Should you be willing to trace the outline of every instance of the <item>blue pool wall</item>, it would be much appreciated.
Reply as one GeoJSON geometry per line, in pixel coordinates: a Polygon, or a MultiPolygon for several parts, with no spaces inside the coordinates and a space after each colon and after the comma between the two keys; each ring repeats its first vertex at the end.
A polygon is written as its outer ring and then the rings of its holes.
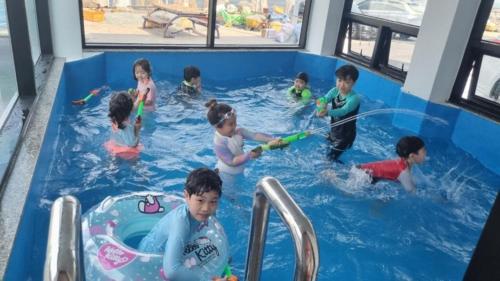
{"type": "MultiPolygon", "coordinates": [[[[306,71],[311,75],[311,85],[320,80],[330,82],[334,86],[334,70],[347,62],[331,57],[324,57],[296,51],[264,52],[259,51],[245,52],[226,51],[214,52],[200,52],[109,52],[65,64],[40,153],[18,231],[5,276],[4,280],[42,280],[45,254],[46,241],[40,250],[32,247],[36,238],[46,240],[49,221],[39,219],[36,214],[46,184],[45,179],[51,168],[47,161],[55,153],[57,136],[62,128],[60,123],[65,107],[70,106],[70,101],[85,96],[89,90],[107,84],[113,88],[123,87],[124,83],[129,87],[135,87],[136,83],[132,78],[132,64],[138,58],[144,57],[152,62],[154,80],[171,78],[181,81],[183,66],[191,64],[201,68],[203,80],[232,83],[236,83],[248,77],[277,76],[293,77],[297,71],[306,71]],[[35,233],[36,225],[41,225],[44,232],[35,233]]],[[[371,100],[383,102],[387,107],[412,109],[448,120],[448,127],[418,117],[402,114],[393,114],[393,125],[423,136],[449,139],[456,145],[472,155],[493,172],[500,174],[500,143],[497,138],[500,134],[500,126],[496,123],[472,113],[454,107],[432,103],[402,91],[400,83],[383,77],[360,67],[360,77],[355,86],[355,90],[371,100]]]]}

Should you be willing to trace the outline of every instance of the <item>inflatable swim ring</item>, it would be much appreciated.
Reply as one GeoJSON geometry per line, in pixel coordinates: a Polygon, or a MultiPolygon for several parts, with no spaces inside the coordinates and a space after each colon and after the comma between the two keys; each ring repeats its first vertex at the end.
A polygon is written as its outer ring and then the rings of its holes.
{"type": "MultiPolygon", "coordinates": [[[[112,280],[116,281],[125,280],[166,280],[162,270],[163,255],[140,252],[125,242],[130,241],[136,241],[145,236],[162,217],[171,210],[184,203],[183,198],[163,193],[139,192],[113,197],[108,197],[85,213],[82,217],[82,234],[84,253],[84,260],[86,280],[112,280]]],[[[212,276],[220,276],[228,263],[229,253],[227,239],[222,226],[215,217],[210,217],[207,222],[209,226],[192,235],[184,250],[185,265],[189,263],[191,270],[202,270],[208,281],[212,276]]]]}

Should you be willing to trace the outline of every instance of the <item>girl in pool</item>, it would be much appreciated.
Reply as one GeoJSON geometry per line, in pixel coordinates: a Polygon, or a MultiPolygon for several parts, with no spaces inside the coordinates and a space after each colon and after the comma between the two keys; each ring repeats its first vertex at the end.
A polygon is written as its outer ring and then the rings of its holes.
{"type": "Polygon", "coordinates": [[[104,145],[112,155],[122,156],[124,158],[132,158],[138,155],[140,150],[139,141],[139,134],[141,126],[141,122],[136,122],[135,124],[131,124],[129,117],[133,108],[133,102],[131,96],[124,92],[120,92],[113,95],[110,100],[108,117],[110,117],[112,130],[111,135],[111,139],[104,145]]]}
{"type": "Polygon", "coordinates": [[[261,133],[255,133],[243,128],[237,126],[236,111],[230,106],[223,103],[218,103],[214,98],[205,104],[208,109],[207,117],[211,125],[215,128],[214,145],[214,150],[218,159],[217,166],[219,172],[234,175],[244,172],[244,164],[251,159],[258,158],[261,154],[261,150],[255,149],[248,152],[243,151],[243,139],[249,139],[267,143],[271,145],[279,145],[281,140],[261,133]]]}
{"type": "Polygon", "coordinates": [[[147,59],[139,59],[134,62],[133,68],[133,72],[134,78],[138,82],[136,90],[131,93],[133,98],[136,98],[134,103],[134,107],[137,107],[141,99],[135,97],[139,97],[147,93],[147,95],[144,104],[144,108],[149,111],[155,111],[156,91],[156,87],[154,82],[151,77],[152,73],[150,63],[147,59]],[[149,87],[149,92],[146,91],[149,87]]]}

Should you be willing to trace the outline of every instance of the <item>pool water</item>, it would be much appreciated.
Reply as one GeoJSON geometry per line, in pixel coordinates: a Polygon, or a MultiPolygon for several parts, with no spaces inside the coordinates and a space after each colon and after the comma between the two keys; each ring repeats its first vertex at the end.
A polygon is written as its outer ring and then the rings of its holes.
{"type": "MultiPolygon", "coordinates": [[[[249,163],[243,176],[238,177],[234,186],[226,186],[217,215],[229,237],[233,259],[233,272],[243,278],[244,273],[253,193],[257,180],[266,175],[277,177],[312,222],[318,238],[320,253],[319,280],[460,280],[463,275],[499,187],[499,177],[486,169],[472,157],[449,142],[439,139],[423,137],[428,149],[428,160],[414,171],[419,190],[414,195],[406,193],[398,183],[380,182],[375,185],[367,184],[352,166],[358,163],[395,157],[394,145],[400,137],[413,133],[392,126],[392,114],[382,114],[358,120],[358,135],[353,147],[340,158],[345,164],[331,162],[327,157],[328,144],[323,134],[318,134],[292,144],[286,149],[266,152],[258,159],[249,163]]],[[[214,168],[216,161],[213,150],[213,129],[206,119],[205,102],[214,97],[235,107],[239,126],[256,131],[282,136],[308,129],[329,127],[329,120],[314,117],[313,105],[298,108],[287,100],[285,92],[292,82],[291,78],[276,76],[232,80],[231,84],[205,80],[202,98],[191,98],[175,95],[176,80],[156,81],[158,89],[158,104],[156,112],[145,114],[140,139],[145,148],[137,160],[125,160],[111,157],[102,146],[109,137],[110,123],[106,115],[111,92],[95,97],[84,107],[66,105],[63,116],[57,120],[55,150],[51,158],[42,160],[48,165],[36,211],[33,233],[47,233],[51,203],[60,196],[70,194],[79,198],[84,212],[107,196],[146,190],[171,192],[181,196],[186,175],[193,169],[206,166],[214,168]]],[[[291,280],[295,263],[293,245],[288,231],[275,213],[271,212],[261,280],[291,280]]],[[[37,281],[42,276],[46,239],[34,239],[32,264],[26,264],[32,278],[37,281]]],[[[363,98],[360,113],[384,107],[383,103],[363,98]]],[[[325,93],[333,85],[323,81],[314,81],[313,94],[325,93]]],[[[257,144],[247,141],[245,151],[257,144]]],[[[113,89],[125,89],[119,85],[113,89]]]]}

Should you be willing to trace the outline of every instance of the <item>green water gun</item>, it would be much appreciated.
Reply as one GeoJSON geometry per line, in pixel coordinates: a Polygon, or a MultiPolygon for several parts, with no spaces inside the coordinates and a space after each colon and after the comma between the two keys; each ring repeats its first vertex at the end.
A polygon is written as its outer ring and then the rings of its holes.
{"type": "Polygon", "coordinates": [[[73,99],[72,104],[77,105],[83,105],[87,103],[93,96],[97,96],[101,91],[108,88],[107,86],[102,86],[102,87],[95,89],[91,90],[88,95],[84,98],[82,99],[74,100],[73,99]]]}
{"type": "Polygon", "coordinates": [[[150,90],[150,88],[147,88],[146,92],[141,96],[139,98],[139,104],[137,110],[136,119],[136,123],[141,123],[142,119],[144,105],[145,99],[146,99],[148,94],[150,90]]]}
{"type": "Polygon", "coordinates": [[[316,106],[317,106],[316,110],[319,112],[326,110],[327,105],[327,101],[326,98],[322,97],[316,100],[316,106]]]}
{"type": "MultiPolygon", "coordinates": [[[[223,272],[222,277],[226,277],[226,280],[229,281],[238,281],[238,277],[232,274],[231,269],[229,265],[226,265],[223,272]]],[[[214,277],[213,279],[215,279],[214,277]]]]}
{"type": "Polygon", "coordinates": [[[284,137],[280,139],[280,143],[275,145],[264,144],[259,146],[258,147],[253,149],[254,151],[263,150],[263,151],[272,150],[280,148],[283,148],[287,146],[291,143],[305,138],[311,134],[309,131],[306,131],[284,137]]]}

